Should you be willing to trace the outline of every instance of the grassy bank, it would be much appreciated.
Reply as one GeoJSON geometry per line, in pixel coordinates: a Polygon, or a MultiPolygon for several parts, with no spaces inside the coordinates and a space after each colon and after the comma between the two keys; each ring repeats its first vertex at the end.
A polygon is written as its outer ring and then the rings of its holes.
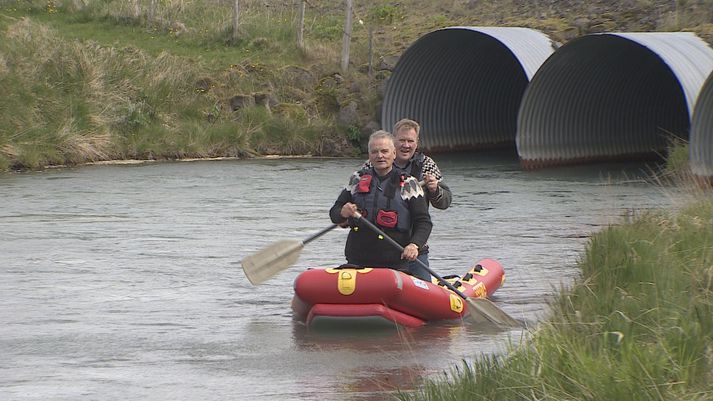
{"type": "Polygon", "coordinates": [[[713,16],[710,0],[617,2],[604,0],[555,2],[464,0],[450,2],[369,0],[355,2],[349,71],[339,70],[345,5],[331,0],[309,0],[306,11],[303,47],[296,45],[298,2],[242,0],[238,36],[232,31],[232,1],[218,0],[111,1],[107,0],[0,0],[0,85],[4,90],[0,102],[0,171],[12,168],[40,168],[46,165],[71,164],[112,159],[168,159],[186,157],[247,156],[265,154],[353,155],[379,121],[380,92],[392,66],[388,64],[423,34],[447,26],[523,26],[541,30],[560,43],[581,35],[604,31],[653,31],[692,30],[713,44],[713,16]]]}
{"type": "Polygon", "coordinates": [[[231,15],[229,6],[215,7],[187,2],[193,8],[181,12],[189,25],[171,18],[173,2],[159,2],[164,6],[162,17],[151,23],[127,13],[128,2],[90,2],[80,10],[68,6],[71,2],[17,1],[0,9],[0,82],[5,94],[0,99],[0,170],[11,168],[40,168],[47,165],[70,164],[113,159],[168,159],[190,157],[222,157],[279,154],[350,155],[355,152],[352,127],[338,125],[334,115],[346,98],[336,86],[321,88],[321,66],[316,64],[307,69],[303,66],[315,60],[297,48],[286,30],[292,28],[285,8],[270,15],[244,12],[245,40],[228,44],[224,15],[231,15]]]}
{"type": "Polygon", "coordinates": [[[709,193],[678,212],[643,212],[629,218],[620,225],[608,228],[593,236],[580,263],[582,277],[569,289],[563,289],[552,305],[552,317],[534,332],[532,338],[504,356],[493,357],[460,366],[444,381],[432,381],[418,394],[401,396],[405,400],[673,400],[713,400],[713,203],[709,193]]]}

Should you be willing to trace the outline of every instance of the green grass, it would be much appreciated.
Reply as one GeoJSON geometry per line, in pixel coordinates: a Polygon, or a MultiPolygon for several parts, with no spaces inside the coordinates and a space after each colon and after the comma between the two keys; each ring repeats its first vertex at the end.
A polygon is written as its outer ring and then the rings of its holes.
{"type": "Polygon", "coordinates": [[[582,277],[571,289],[563,289],[552,305],[552,316],[534,332],[531,339],[515,347],[505,356],[489,357],[453,369],[447,381],[431,381],[417,394],[401,394],[400,399],[423,400],[469,400],[476,399],[499,400],[704,400],[713,398],[713,256],[713,203],[708,196],[677,213],[663,211],[642,213],[626,224],[608,228],[593,236],[581,261],[582,277]]]}
{"type": "Polygon", "coordinates": [[[93,15],[90,10],[79,14],[61,11],[52,14],[37,10],[29,13],[17,10],[6,11],[8,16],[19,18],[28,15],[35,21],[53,28],[64,40],[92,41],[102,45],[120,48],[138,46],[149,55],[156,56],[166,52],[176,56],[199,60],[212,69],[226,68],[238,60],[249,59],[253,62],[283,64],[296,63],[300,61],[302,55],[292,46],[284,46],[290,43],[292,32],[287,25],[271,25],[256,16],[243,21],[243,29],[251,32],[245,39],[234,45],[229,42],[229,27],[221,25],[220,30],[201,31],[199,26],[188,33],[177,35],[168,28],[164,29],[150,26],[128,17],[120,18],[101,14],[93,15]],[[254,38],[268,38],[269,46],[256,46],[254,38]]]}
{"type": "Polygon", "coordinates": [[[0,45],[0,83],[8,90],[0,105],[0,168],[41,168],[48,165],[71,164],[115,158],[166,159],[190,157],[243,156],[264,153],[289,154],[322,154],[326,149],[334,154],[354,154],[354,148],[341,146],[346,131],[334,125],[334,110],[324,110],[310,93],[318,80],[313,71],[298,66],[306,54],[292,43],[293,29],[291,20],[285,14],[261,15],[247,13],[242,24],[240,41],[231,43],[230,34],[222,24],[211,31],[200,27],[208,17],[197,10],[185,14],[195,25],[182,34],[118,14],[105,3],[97,1],[96,8],[74,13],[63,9],[47,12],[44,2],[26,2],[20,4],[34,4],[34,8],[0,8],[0,27],[4,39],[0,45]],[[229,104],[234,95],[251,95],[255,93],[269,94],[274,113],[262,104],[233,112],[229,104]]]}

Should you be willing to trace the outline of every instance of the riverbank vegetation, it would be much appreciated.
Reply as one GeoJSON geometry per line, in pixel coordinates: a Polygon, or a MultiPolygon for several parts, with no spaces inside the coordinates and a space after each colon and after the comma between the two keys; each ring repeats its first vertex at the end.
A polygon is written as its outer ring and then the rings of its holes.
{"type": "Polygon", "coordinates": [[[593,235],[580,262],[581,276],[570,288],[563,288],[551,304],[550,317],[535,329],[530,339],[515,347],[505,355],[489,357],[473,362],[465,362],[442,379],[429,381],[420,392],[400,395],[401,400],[706,400],[713,399],[713,202],[710,189],[679,173],[676,179],[694,196],[686,206],[677,211],[637,211],[625,217],[620,225],[610,227],[593,235]]]}
{"type": "Polygon", "coordinates": [[[118,159],[171,159],[189,157],[248,157],[267,154],[340,156],[357,154],[363,148],[365,136],[379,126],[380,101],[384,85],[399,55],[421,35],[441,27],[461,25],[525,26],[541,30],[560,43],[591,32],[647,30],[654,31],[691,30],[713,44],[713,16],[709,0],[616,2],[610,1],[520,1],[460,0],[451,2],[370,0],[353,2],[354,21],[348,70],[340,69],[345,9],[341,1],[313,0],[306,2],[302,45],[297,42],[301,1],[241,0],[238,31],[232,30],[233,1],[221,0],[0,0],[0,85],[4,90],[0,100],[0,171],[118,159]]]}

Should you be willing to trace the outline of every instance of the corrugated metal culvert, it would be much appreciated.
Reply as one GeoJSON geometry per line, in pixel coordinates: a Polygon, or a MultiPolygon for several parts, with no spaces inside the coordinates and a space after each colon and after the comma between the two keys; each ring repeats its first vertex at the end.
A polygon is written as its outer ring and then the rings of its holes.
{"type": "Polygon", "coordinates": [[[517,115],[521,100],[529,81],[540,66],[554,50],[551,40],[541,32],[526,28],[508,27],[450,27],[426,34],[406,50],[399,60],[388,82],[382,106],[382,127],[390,131],[398,120],[408,117],[417,121],[422,125],[421,149],[433,151],[474,149],[502,145],[512,146],[515,140],[517,115]]]}
{"type": "Polygon", "coordinates": [[[692,120],[691,131],[691,136],[689,144],[690,160],[690,165],[692,172],[696,175],[703,177],[713,178],[713,73],[711,73],[702,88],[695,106],[692,120]]]}
{"type": "Polygon", "coordinates": [[[713,49],[692,33],[615,33],[587,35],[573,40],[557,50],[537,71],[524,95],[518,117],[516,144],[523,166],[527,168],[613,159],[630,159],[634,157],[661,154],[666,148],[671,137],[688,137],[691,113],[703,83],[713,68],[713,49]]]}

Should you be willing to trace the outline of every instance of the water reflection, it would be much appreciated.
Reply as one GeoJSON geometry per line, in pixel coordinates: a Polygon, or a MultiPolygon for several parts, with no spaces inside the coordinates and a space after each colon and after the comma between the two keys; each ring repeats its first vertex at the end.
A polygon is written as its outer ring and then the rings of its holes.
{"type": "MultiPolygon", "coordinates": [[[[466,359],[478,354],[480,350],[488,350],[509,344],[511,340],[524,333],[507,332],[493,325],[477,325],[468,321],[448,322],[433,322],[418,328],[402,328],[394,325],[377,329],[370,327],[337,326],[314,328],[295,321],[293,325],[293,338],[300,351],[328,358],[330,366],[338,370],[342,366],[346,369],[333,378],[326,378],[329,387],[342,389],[343,393],[350,394],[350,399],[384,400],[385,393],[415,390],[427,378],[444,371],[442,360],[452,360],[459,355],[466,359]]],[[[306,360],[315,358],[311,354],[306,360]]]]}

